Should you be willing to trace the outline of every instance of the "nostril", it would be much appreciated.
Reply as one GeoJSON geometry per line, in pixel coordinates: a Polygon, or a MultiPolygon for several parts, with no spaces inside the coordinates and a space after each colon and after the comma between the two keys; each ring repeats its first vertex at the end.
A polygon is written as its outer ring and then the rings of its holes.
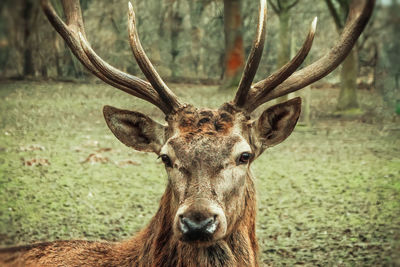
{"type": "Polygon", "coordinates": [[[214,233],[216,230],[218,226],[218,222],[216,214],[213,218],[210,218],[210,220],[207,225],[205,231],[209,233],[210,234],[214,234],[214,233]]]}
{"type": "Polygon", "coordinates": [[[198,222],[194,220],[192,220],[186,217],[182,217],[181,220],[181,224],[182,224],[184,229],[188,231],[196,231],[201,230],[202,226],[203,226],[202,222],[198,222]]]}
{"type": "Polygon", "coordinates": [[[179,216],[180,218],[179,222],[180,229],[184,235],[185,234],[189,231],[188,223],[187,222],[187,218],[186,218],[181,215],[179,216]]]}
{"type": "Polygon", "coordinates": [[[206,219],[199,223],[199,224],[202,228],[205,227],[206,227],[214,222],[214,218],[209,218],[207,219],[206,219]]]}
{"type": "Polygon", "coordinates": [[[180,221],[179,225],[181,230],[183,234],[203,234],[209,235],[213,234],[216,230],[218,225],[218,221],[216,220],[217,216],[215,215],[213,216],[208,218],[200,221],[189,219],[191,218],[180,216],[180,221]]]}

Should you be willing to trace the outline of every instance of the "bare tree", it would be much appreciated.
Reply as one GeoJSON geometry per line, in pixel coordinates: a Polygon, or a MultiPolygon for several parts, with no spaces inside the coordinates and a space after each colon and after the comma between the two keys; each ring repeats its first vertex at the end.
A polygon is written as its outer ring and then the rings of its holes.
{"type": "MultiPolygon", "coordinates": [[[[277,67],[281,67],[287,63],[290,59],[291,53],[291,40],[290,17],[290,10],[298,4],[299,0],[268,0],[270,5],[279,18],[279,41],[277,63],[277,67]]],[[[281,100],[287,100],[289,96],[285,95],[287,96],[283,96],[281,100]]]]}
{"type": "Polygon", "coordinates": [[[23,24],[23,41],[24,45],[23,58],[23,76],[33,76],[35,73],[33,56],[32,47],[28,44],[32,43],[30,41],[32,31],[31,26],[31,22],[32,18],[34,15],[33,8],[34,10],[34,2],[31,0],[24,0],[23,3],[23,7],[21,11],[21,16],[23,24]]]}
{"type": "Polygon", "coordinates": [[[191,28],[191,57],[193,64],[193,68],[195,73],[199,76],[203,75],[204,69],[203,63],[204,59],[204,53],[202,49],[201,41],[204,36],[204,29],[200,25],[204,10],[206,7],[212,0],[201,0],[197,1],[189,1],[189,5],[191,28]]]}
{"type": "Polygon", "coordinates": [[[175,81],[179,76],[179,67],[177,63],[177,59],[180,52],[179,41],[179,36],[182,32],[183,22],[183,18],[179,11],[180,11],[181,0],[175,0],[173,1],[168,1],[167,22],[169,26],[170,40],[170,49],[171,59],[170,63],[171,77],[175,81]]]}
{"type": "MultiPolygon", "coordinates": [[[[357,89],[358,63],[358,53],[357,46],[354,46],[350,53],[341,65],[340,80],[340,93],[339,98],[337,104],[337,111],[346,111],[359,108],[357,97],[357,89]]],[[[333,19],[338,33],[342,32],[344,27],[347,16],[349,12],[349,4],[347,0],[325,0],[326,4],[333,19]]]]}
{"type": "Polygon", "coordinates": [[[242,25],[241,4],[241,0],[224,0],[224,22],[225,44],[225,54],[223,82],[221,88],[227,88],[236,87],[239,83],[245,62],[244,49],[243,44],[242,25]]]}

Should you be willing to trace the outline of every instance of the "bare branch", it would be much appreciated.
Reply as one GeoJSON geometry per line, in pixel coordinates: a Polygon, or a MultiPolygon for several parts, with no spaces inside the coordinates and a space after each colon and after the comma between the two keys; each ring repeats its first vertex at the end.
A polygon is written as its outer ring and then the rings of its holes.
{"type": "Polygon", "coordinates": [[[296,0],[294,1],[286,7],[286,10],[289,10],[295,6],[299,3],[299,0],[296,0]]]}
{"type": "Polygon", "coordinates": [[[272,8],[277,15],[278,13],[279,15],[280,11],[277,6],[273,3],[273,0],[268,0],[269,4],[273,7],[272,8]]]}
{"type": "Polygon", "coordinates": [[[332,0],[325,0],[326,4],[331,15],[334,20],[337,31],[340,32],[343,28],[343,24],[339,16],[337,11],[334,6],[332,0]]]}
{"type": "Polygon", "coordinates": [[[282,11],[283,10],[283,6],[281,2],[283,0],[276,0],[280,11],[282,11]]]}

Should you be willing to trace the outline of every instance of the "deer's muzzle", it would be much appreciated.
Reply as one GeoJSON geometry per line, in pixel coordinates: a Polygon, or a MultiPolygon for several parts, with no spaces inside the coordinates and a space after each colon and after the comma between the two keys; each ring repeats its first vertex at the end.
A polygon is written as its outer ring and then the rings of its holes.
{"type": "Polygon", "coordinates": [[[175,231],[181,241],[188,242],[207,242],[217,240],[223,237],[226,232],[226,217],[221,207],[208,199],[197,199],[190,201],[191,203],[181,205],[176,214],[174,225],[175,231]]]}

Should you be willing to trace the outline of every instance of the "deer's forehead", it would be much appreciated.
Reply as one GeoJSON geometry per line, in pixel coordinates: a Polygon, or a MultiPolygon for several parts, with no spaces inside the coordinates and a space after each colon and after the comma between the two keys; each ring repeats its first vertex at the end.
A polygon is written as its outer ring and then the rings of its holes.
{"type": "Polygon", "coordinates": [[[182,166],[189,166],[196,165],[201,162],[212,167],[217,167],[232,159],[232,155],[237,153],[242,150],[250,149],[248,143],[239,135],[235,134],[227,136],[225,135],[217,136],[219,135],[205,135],[197,134],[193,135],[189,134],[183,134],[181,135],[175,136],[169,139],[165,146],[163,147],[162,151],[173,156],[173,158],[178,159],[182,166]]]}
{"type": "Polygon", "coordinates": [[[230,112],[225,109],[206,109],[208,108],[199,109],[192,106],[188,106],[173,116],[169,121],[169,125],[172,133],[162,150],[165,152],[171,152],[180,158],[188,158],[193,159],[197,157],[204,158],[226,158],[239,146],[247,145],[246,139],[242,137],[243,126],[247,119],[239,113],[230,112]]]}
{"type": "Polygon", "coordinates": [[[178,129],[180,134],[189,136],[192,135],[197,135],[201,134],[215,136],[227,135],[231,132],[234,125],[235,117],[232,115],[224,111],[207,109],[200,109],[198,110],[188,109],[178,115],[175,120],[178,129]]]}
{"type": "Polygon", "coordinates": [[[242,138],[238,135],[232,135],[228,136],[224,135],[220,136],[216,135],[190,134],[181,134],[183,135],[178,135],[168,140],[167,144],[170,148],[174,150],[176,154],[193,154],[191,153],[202,154],[203,151],[205,154],[224,153],[230,153],[235,145],[241,142],[242,138]]]}

